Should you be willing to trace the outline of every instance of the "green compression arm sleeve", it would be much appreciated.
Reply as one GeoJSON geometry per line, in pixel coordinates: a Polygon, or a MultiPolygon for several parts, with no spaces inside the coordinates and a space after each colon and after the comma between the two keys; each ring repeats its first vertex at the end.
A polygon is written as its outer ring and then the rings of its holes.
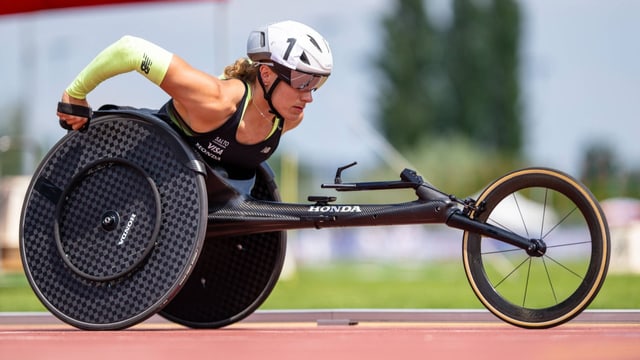
{"type": "Polygon", "coordinates": [[[172,58],[173,54],[162,48],[144,39],[126,35],[108,47],[96,56],[81,72],[65,90],[73,98],[82,99],[98,85],[105,80],[116,75],[126,73],[135,70],[159,86],[165,76],[172,58]]]}

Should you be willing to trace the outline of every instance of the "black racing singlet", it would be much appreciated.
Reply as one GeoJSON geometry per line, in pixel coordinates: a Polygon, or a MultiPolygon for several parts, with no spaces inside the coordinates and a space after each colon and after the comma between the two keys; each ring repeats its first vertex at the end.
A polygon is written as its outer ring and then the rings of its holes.
{"type": "Polygon", "coordinates": [[[242,179],[252,178],[258,165],[268,159],[277,148],[282,133],[283,121],[279,119],[275,120],[274,128],[269,136],[264,140],[256,144],[248,145],[239,143],[236,139],[237,130],[251,97],[250,87],[245,82],[245,93],[242,99],[238,104],[236,112],[219,128],[205,133],[199,133],[192,130],[184,121],[176,111],[171,99],[159,110],[158,115],[180,133],[185,140],[199,153],[208,164],[214,167],[221,166],[228,172],[231,178],[242,179]]]}

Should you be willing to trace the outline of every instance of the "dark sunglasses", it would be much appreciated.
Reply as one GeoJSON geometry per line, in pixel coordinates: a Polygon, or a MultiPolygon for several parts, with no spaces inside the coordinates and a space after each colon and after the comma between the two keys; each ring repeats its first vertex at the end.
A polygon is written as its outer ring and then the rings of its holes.
{"type": "Polygon", "coordinates": [[[277,63],[270,64],[266,63],[265,65],[271,66],[280,78],[293,88],[304,91],[314,91],[320,88],[326,81],[329,75],[312,74],[292,69],[277,63]]]}

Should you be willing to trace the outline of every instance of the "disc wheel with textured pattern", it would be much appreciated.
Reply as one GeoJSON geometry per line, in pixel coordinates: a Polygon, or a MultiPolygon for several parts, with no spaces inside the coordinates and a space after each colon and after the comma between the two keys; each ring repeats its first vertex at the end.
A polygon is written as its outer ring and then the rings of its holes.
{"type": "Polygon", "coordinates": [[[156,313],[174,297],[185,283],[201,251],[205,237],[207,200],[203,165],[196,156],[167,125],[156,119],[124,114],[109,114],[96,117],[86,133],[72,132],[63,137],[45,157],[35,172],[26,196],[21,218],[20,247],[25,273],[34,291],[45,307],[61,320],[78,328],[99,330],[122,329],[142,321],[156,313]]]}
{"type": "MultiPolygon", "coordinates": [[[[286,231],[279,231],[231,237],[207,237],[203,248],[203,252],[187,282],[180,292],[159,314],[170,320],[192,328],[219,328],[240,321],[255,311],[268,297],[276,284],[283,266],[286,249],[286,231]]],[[[267,166],[263,164],[258,170],[251,196],[257,199],[279,201],[279,193],[267,166]]]]}

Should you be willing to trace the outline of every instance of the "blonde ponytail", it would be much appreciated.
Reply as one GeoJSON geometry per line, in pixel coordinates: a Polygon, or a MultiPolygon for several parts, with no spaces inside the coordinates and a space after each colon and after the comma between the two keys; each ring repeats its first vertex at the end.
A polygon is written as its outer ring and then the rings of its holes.
{"type": "Polygon", "coordinates": [[[246,82],[251,83],[256,79],[258,71],[258,67],[253,64],[249,59],[245,58],[241,58],[236,60],[234,64],[226,66],[224,70],[224,77],[230,79],[228,78],[233,78],[242,80],[246,82]]]}

